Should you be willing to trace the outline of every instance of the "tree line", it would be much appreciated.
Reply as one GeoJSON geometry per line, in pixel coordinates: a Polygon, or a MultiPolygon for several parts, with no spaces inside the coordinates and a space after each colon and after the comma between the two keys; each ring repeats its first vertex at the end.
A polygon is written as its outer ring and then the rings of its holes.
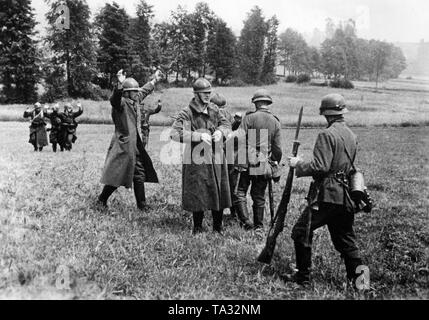
{"type": "Polygon", "coordinates": [[[138,1],[134,18],[116,3],[106,3],[92,20],[87,0],[44,0],[51,6],[46,16],[48,24],[47,32],[41,41],[36,41],[34,12],[31,7],[31,0],[0,0],[0,81],[2,85],[1,100],[7,103],[32,102],[37,99],[37,84],[42,84],[45,89],[43,99],[49,102],[66,97],[96,99],[105,99],[118,70],[123,69],[140,83],[144,83],[156,68],[161,68],[175,85],[189,85],[196,77],[209,76],[216,85],[258,85],[276,83],[277,66],[282,66],[284,74],[305,74],[335,78],[377,80],[397,77],[406,66],[404,57],[400,49],[387,42],[361,39],[356,36],[356,29],[353,20],[335,25],[328,18],[326,32],[327,38],[319,48],[309,46],[299,32],[289,28],[278,36],[279,20],[275,17],[265,18],[262,9],[255,5],[247,15],[238,38],[224,21],[211,10],[207,3],[199,2],[191,12],[180,6],[172,11],[166,22],[154,23],[153,7],[145,0],[138,1]],[[66,2],[70,16],[70,29],[59,30],[57,9],[61,2],[66,2]]]}

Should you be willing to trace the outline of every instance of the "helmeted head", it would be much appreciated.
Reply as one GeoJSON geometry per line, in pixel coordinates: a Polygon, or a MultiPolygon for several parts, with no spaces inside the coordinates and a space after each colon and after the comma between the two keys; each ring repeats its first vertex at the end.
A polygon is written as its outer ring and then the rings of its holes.
{"type": "Polygon", "coordinates": [[[203,78],[198,78],[193,84],[193,91],[195,96],[204,104],[208,104],[210,101],[210,97],[212,90],[211,84],[207,79],[203,78]]]}
{"type": "Polygon", "coordinates": [[[219,107],[224,107],[226,104],[226,98],[222,95],[218,93],[216,93],[211,97],[210,101],[215,104],[219,107]]]}
{"type": "Polygon", "coordinates": [[[236,112],[234,115],[234,118],[237,120],[241,120],[242,118],[242,114],[240,112],[236,112]]]}
{"type": "Polygon", "coordinates": [[[36,110],[40,110],[42,107],[42,105],[38,102],[37,101],[34,105],[34,107],[36,110]]]}
{"type": "Polygon", "coordinates": [[[271,105],[273,102],[270,93],[265,89],[258,89],[254,94],[252,98],[252,103],[256,104],[256,102],[265,102],[266,105],[271,105]]]}
{"type": "Polygon", "coordinates": [[[138,99],[139,85],[137,81],[133,78],[126,78],[122,85],[123,87],[124,96],[129,98],[134,101],[137,101],[138,99]]]}
{"type": "Polygon", "coordinates": [[[64,112],[65,112],[69,113],[73,111],[72,105],[70,103],[66,103],[64,106],[64,112]]]}
{"type": "Polygon", "coordinates": [[[58,103],[57,103],[53,106],[53,110],[56,112],[60,111],[59,110],[59,106],[60,107],[58,103]]]}
{"type": "Polygon", "coordinates": [[[320,107],[320,114],[325,116],[329,116],[342,115],[348,112],[345,100],[343,96],[339,94],[329,94],[325,96],[322,99],[320,107]]]}

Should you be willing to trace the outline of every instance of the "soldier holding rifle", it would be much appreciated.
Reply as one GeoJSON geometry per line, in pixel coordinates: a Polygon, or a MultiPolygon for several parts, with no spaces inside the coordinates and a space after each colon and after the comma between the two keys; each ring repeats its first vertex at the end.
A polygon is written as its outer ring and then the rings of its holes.
{"type": "Polygon", "coordinates": [[[327,224],[335,248],[339,251],[344,259],[348,280],[353,281],[357,278],[356,269],[362,262],[359,251],[356,245],[356,237],[353,229],[354,219],[354,206],[348,193],[347,178],[354,166],[353,162],[356,156],[357,148],[356,136],[345,123],[344,115],[347,111],[344,98],[338,94],[330,94],[321,99],[320,114],[326,117],[328,127],[319,133],[314,147],[313,158],[309,161],[305,161],[296,156],[288,158],[289,167],[295,168],[297,177],[312,176],[314,180],[311,185],[308,197],[308,205],[294,226],[292,232],[292,237],[295,246],[297,273],[292,276],[288,276],[286,280],[291,280],[303,285],[308,285],[310,281],[312,245],[313,231],[327,224]]]}

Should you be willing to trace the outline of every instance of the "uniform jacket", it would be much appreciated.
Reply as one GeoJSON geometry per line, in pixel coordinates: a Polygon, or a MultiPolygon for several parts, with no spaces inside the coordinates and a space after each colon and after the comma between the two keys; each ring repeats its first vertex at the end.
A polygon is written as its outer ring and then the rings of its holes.
{"type": "Polygon", "coordinates": [[[58,141],[62,139],[60,138],[61,120],[60,115],[57,111],[53,111],[47,114],[50,120],[51,124],[50,132],[49,134],[49,138],[51,143],[55,143],[60,142],[58,141]]]}
{"type": "Polygon", "coordinates": [[[327,128],[321,131],[318,135],[313,152],[313,159],[310,161],[299,161],[296,167],[296,173],[297,177],[308,176],[312,176],[315,181],[317,191],[315,196],[318,202],[333,203],[331,204],[345,205],[345,199],[344,186],[339,183],[333,176],[334,173],[343,172],[347,175],[351,169],[351,162],[345,151],[345,147],[353,160],[357,150],[356,136],[347,126],[343,120],[337,120],[327,128]]]}
{"type": "Polygon", "coordinates": [[[68,112],[63,112],[59,113],[59,117],[60,117],[62,122],[68,124],[72,124],[76,123],[75,118],[79,117],[83,112],[83,108],[79,108],[79,110],[75,112],[67,113],[68,112]]]}
{"type": "MultiPolygon", "coordinates": [[[[138,133],[137,122],[137,110],[138,104],[135,104],[133,100],[122,97],[122,89],[115,88],[112,96],[110,100],[112,108],[112,117],[115,127],[115,131],[108,149],[101,180],[103,184],[117,187],[122,186],[129,188],[132,186],[136,161],[136,157],[140,157],[144,166],[146,178],[146,182],[158,183],[157,173],[153,167],[152,161],[145,149],[138,133]]],[[[150,82],[141,88],[141,99],[143,99],[152,92],[154,88],[150,82]]]]}
{"type": "Polygon", "coordinates": [[[40,146],[44,146],[48,145],[48,140],[46,130],[46,123],[45,114],[43,110],[38,113],[34,110],[30,111],[26,110],[23,115],[25,119],[26,118],[30,117],[31,121],[30,130],[30,136],[29,143],[33,144],[36,143],[40,146]]]}
{"type": "Polygon", "coordinates": [[[204,131],[211,134],[216,130],[220,130],[225,138],[230,132],[231,126],[227,119],[219,112],[219,108],[210,102],[205,110],[201,102],[193,99],[188,107],[181,111],[173,124],[173,131],[171,135],[172,139],[179,142],[186,143],[184,161],[182,169],[182,206],[184,210],[194,212],[209,210],[219,210],[231,207],[231,203],[229,182],[227,164],[222,146],[212,153],[213,157],[204,163],[195,163],[192,158],[185,155],[191,155],[194,149],[202,144],[199,140],[200,132],[204,131]],[[214,156],[218,159],[222,159],[222,163],[218,162],[213,162],[214,156]]]}

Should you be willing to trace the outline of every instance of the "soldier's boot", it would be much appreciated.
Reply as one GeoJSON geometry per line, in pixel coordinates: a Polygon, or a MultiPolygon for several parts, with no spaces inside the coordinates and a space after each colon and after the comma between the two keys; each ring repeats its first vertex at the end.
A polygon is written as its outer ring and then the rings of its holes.
{"type": "Polygon", "coordinates": [[[37,144],[33,144],[34,150],[36,153],[38,150],[37,144]]]}
{"type": "Polygon", "coordinates": [[[43,149],[43,147],[39,147],[39,151],[40,153],[43,149]]]}
{"type": "Polygon", "coordinates": [[[310,277],[311,263],[311,247],[304,246],[302,243],[296,242],[294,244],[295,248],[296,262],[296,266],[298,270],[295,274],[289,275],[284,275],[284,280],[294,282],[302,286],[306,287],[311,285],[310,277]]]}
{"type": "Polygon", "coordinates": [[[255,230],[259,229],[263,229],[263,225],[264,213],[265,208],[263,207],[253,207],[254,228],[255,230]]]}
{"type": "Polygon", "coordinates": [[[351,284],[351,285],[353,289],[357,289],[356,286],[356,280],[359,275],[359,274],[355,273],[358,266],[362,265],[362,260],[359,258],[344,257],[344,261],[346,269],[348,283],[351,284]]]}
{"type": "Polygon", "coordinates": [[[193,235],[195,235],[204,232],[203,225],[202,226],[204,216],[204,212],[193,212],[193,235]]]}
{"type": "Polygon", "coordinates": [[[145,188],[144,183],[134,183],[134,192],[137,206],[139,210],[144,211],[147,206],[146,207],[145,188]]]}
{"type": "Polygon", "coordinates": [[[233,219],[237,218],[236,209],[237,208],[233,205],[232,207],[231,205],[230,212],[230,217],[233,219]]]}
{"type": "Polygon", "coordinates": [[[248,213],[247,206],[246,202],[240,202],[235,206],[236,208],[236,213],[239,220],[240,224],[245,230],[249,230],[253,229],[253,226],[251,222],[248,217],[248,213]]]}
{"type": "Polygon", "coordinates": [[[104,207],[105,208],[107,208],[107,202],[109,198],[112,194],[117,188],[118,187],[108,186],[110,185],[105,185],[101,193],[98,198],[98,204],[104,207]]]}
{"type": "Polygon", "coordinates": [[[53,152],[56,152],[57,150],[57,143],[53,143],[52,146],[53,152]]]}
{"type": "Polygon", "coordinates": [[[222,226],[223,214],[223,210],[218,211],[212,210],[213,226],[213,231],[218,233],[221,234],[222,234],[222,226]]]}

